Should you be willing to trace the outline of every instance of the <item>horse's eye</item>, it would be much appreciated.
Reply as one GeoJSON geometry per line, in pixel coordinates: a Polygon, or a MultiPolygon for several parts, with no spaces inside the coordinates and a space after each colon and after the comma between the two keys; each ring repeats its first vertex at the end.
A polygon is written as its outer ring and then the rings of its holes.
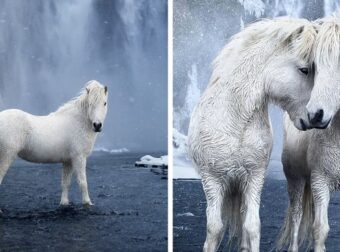
{"type": "Polygon", "coordinates": [[[104,106],[108,105],[106,104],[108,103],[104,102],[104,106]]]}
{"type": "Polygon", "coordinates": [[[304,74],[307,75],[308,75],[308,71],[309,73],[308,68],[302,67],[304,68],[299,68],[299,71],[304,74]]]}

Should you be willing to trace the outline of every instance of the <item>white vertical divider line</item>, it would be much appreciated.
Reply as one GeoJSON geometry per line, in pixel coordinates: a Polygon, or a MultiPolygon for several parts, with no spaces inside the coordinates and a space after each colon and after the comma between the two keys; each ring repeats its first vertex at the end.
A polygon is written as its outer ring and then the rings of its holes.
{"type": "Polygon", "coordinates": [[[168,0],[168,252],[173,252],[173,146],[172,142],[173,130],[173,0],[168,0]]]}

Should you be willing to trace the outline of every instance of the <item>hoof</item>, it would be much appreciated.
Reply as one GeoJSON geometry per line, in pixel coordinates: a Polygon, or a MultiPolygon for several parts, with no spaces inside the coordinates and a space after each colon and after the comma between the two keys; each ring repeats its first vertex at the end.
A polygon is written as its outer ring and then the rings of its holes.
{"type": "Polygon", "coordinates": [[[89,207],[94,206],[94,205],[91,201],[89,202],[84,202],[83,205],[85,208],[91,208],[89,207]]]}
{"type": "Polygon", "coordinates": [[[61,207],[68,207],[70,205],[69,201],[61,201],[60,204],[61,207]]]}

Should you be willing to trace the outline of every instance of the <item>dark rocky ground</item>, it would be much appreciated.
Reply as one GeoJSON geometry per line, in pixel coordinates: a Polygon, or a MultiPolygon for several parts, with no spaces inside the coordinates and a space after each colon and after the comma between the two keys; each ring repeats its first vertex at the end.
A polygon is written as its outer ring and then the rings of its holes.
{"type": "Polygon", "coordinates": [[[63,209],[59,207],[61,191],[61,165],[43,165],[17,161],[11,167],[0,188],[0,208],[3,212],[0,216],[0,251],[157,251],[167,251],[167,180],[163,176],[150,172],[150,168],[134,167],[134,162],[145,154],[124,154],[114,155],[102,153],[95,153],[88,159],[87,172],[90,196],[95,206],[88,209],[82,207],[80,194],[75,179],[73,179],[70,196],[72,203],[70,207],[63,209]]]}
{"type": "MultiPolygon", "coordinates": [[[[205,214],[206,202],[200,180],[174,180],[174,251],[202,251],[205,238],[206,219],[205,214]],[[191,213],[195,216],[181,216],[185,213],[191,213]]],[[[261,251],[267,252],[273,248],[274,242],[283,222],[288,199],[286,189],[286,181],[267,178],[262,195],[261,208],[260,212],[261,216],[261,251]]],[[[340,194],[335,192],[332,197],[329,209],[329,217],[330,231],[326,245],[327,251],[335,252],[340,250],[340,194]]],[[[222,243],[219,251],[228,251],[225,239],[222,243]]]]}

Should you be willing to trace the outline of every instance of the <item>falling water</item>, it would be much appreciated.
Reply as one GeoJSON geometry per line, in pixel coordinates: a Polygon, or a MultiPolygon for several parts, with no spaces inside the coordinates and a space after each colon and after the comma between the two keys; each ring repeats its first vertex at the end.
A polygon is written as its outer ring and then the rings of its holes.
{"type": "Polygon", "coordinates": [[[339,11],[340,3],[340,1],[338,0],[324,0],[324,14],[325,16],[329,16],[333,14],[334,13],[339,11]]]}
{"type": "Polygon", "coordinates": [[[0,4],[0,109],[19,108],[35,114],[46,114],[57,109],[60,105],[75,96],[88,80],[95,79],[109,86],[109,111],[104,131],[100,136],[97,146],[108,148],[126,148],[132,151],[166,150],[167,134],[167,6],[166,0],[153,1],[149,0],[122,0],[112,1],[90,0],[62,0],[58,1],[46,0],[27,1],[23,0],[2,0],[0,4]]]}

